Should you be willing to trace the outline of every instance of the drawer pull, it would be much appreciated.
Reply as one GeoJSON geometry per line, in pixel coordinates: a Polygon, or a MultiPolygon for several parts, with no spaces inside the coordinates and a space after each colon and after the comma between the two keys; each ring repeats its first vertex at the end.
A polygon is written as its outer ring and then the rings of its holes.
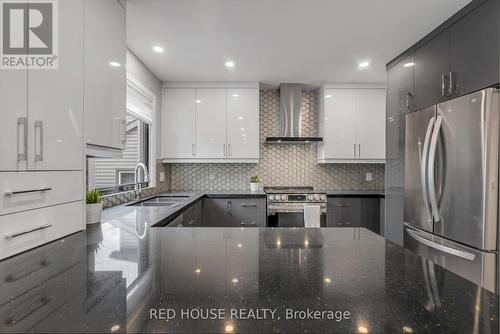
{"type": "Polygon", "coordinates": [[[243,226],[247,226],[248,225],[252,226],[256,226],[256,223],[254,222],[248,223],[250,224],[243,222],[239,223],[243,226]]]}
{"type": "Polygon", "coordinates": [[[20,232],[15,233],[8,235],[5,236],[5,239],[11,239],[25,235],[31,233],[42,230],[52,227],[52,224],[48,224],[44,225],[27,230],[20,232]]]}
{"type": "Polygon", "coordinates": [[[25,190],[15,191],[9,192],[5,192],[5,196],[9,196],[22,194],[38,192],[43,192],[52,190],[52,188],[48,187],[46,188],[37,189],[25,190]]]}
{"type": "Polygon", "coordinates": [[[352,205],[347,203],[348,204],[338,203],[337,202],[337,207],[349,207],[352,205]]]}
{"type": "Polygon", "coordinates": [[[242,207],[257,207],[257,204],[256,203],[252,203],[248,204],[246,203],[241,204],[242,207]]]}
{"type": "Polygon", "coordinates": [[[19,280],[25,277],[29,276],[42,269],[50,265],[51,263],[45,260],[41,260],[38,267],[25,273],[20,274],[16,275],[14,274],[10,274],[5,278],[5,282],[7,283],[11,283],[19,280]]]}
{"type": "Polygon", "coordinates": [[[17,319],[9,318],[11,319],[6,319],[5,324],[8,326],[13,326],[19,323],[30,316],[30,315],[34,313],[52,301],[50,297],[42,297],[44,296],[40,297],[38,301],[38,305],[28,312],[17,319]]]}

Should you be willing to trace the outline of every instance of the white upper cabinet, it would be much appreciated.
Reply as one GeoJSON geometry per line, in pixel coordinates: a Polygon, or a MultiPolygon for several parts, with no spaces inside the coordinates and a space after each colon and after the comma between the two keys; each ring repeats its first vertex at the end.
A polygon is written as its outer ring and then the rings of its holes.
{"type": "Polygon", "coordinates": [[[28,96],[29,124],[33,145],[33,149],[29,152],[30,156],[28,169],[45,170],[82,170],[83,166],[83,29],[83,1],[58,1],[59,30],[59,43],[58,70],[28,70],[28,96]]]}
{"type": "Polygon", "coordinates": [[[195,157],[196,142],[195,119],[195,89],[164,89],[164,103],[162,117],[162,122],[163,146],[164,156],[175,159],[191,159],[195,157]]]}
{"type": "Polygon", "coordinates": [[[18,69],[1,71],[0,78],[0,156],[0,171],[53,170],[83,170],[83,1],[63,0],[58,2],[58,69],[18,69]]]}
{"type": "Polygon", "coordinates": [[[356,107],[357,127],[358,157],[361,159],[372,159],[385,160],[385,103],[386,97],[384,89],[356,89],[356,107]]]}
{"type": "Polygon", "coordinates": [[[196,89],[196,157],[204,159],[217,158],[225,158],[227,153],[226,140],[226,89],[196,89]]]}
{"type": "Polygon", "coordinates": [[[26,170],[27,166],[28,152],[28,126],[27,93],[27,70],[17,69],[19,70],[1,70],[0,77],[0,170],[5,171],[9,171],[26,170]]]}
{"type": "Polygon", "coordinates": [[[126,96],[126,72],[125,68],[126,56],[125,10],[117,0],[84,0],[84,7],[85,18],[84,27],[84,74],[85,128],[87,144],[110,149],[120,150],[124,148],[125,140],[126,96]]]}
{"type": "Polygon", "coordinates": [[[256,89],[227,89],[227,155],[229,158],[242,159],[254,159],[259,157],[259,115],[256,109],[258,110],[259,96],[259,91],[256,89]]]}
{"type": "Polygon", "coordinates": [[[345,87],[322,88],[320,96],[320,133],[323,137],[323,142],[318,144],[318,162],[323,163],[354,163],[385,163],[385,89],[376,87],[345,87]]]}
{"type": "Polygon", "coordinates": [[[220,162],[257,163],[259,155],[259,95],[258,84],[244,84],[239,87],[230,88],[230,84],[226,86],[222,84],[210,85],[201,87],[196,84],[168,84],[163,93],[162,133],[163,149],[163,162],[220,162]]]}
{"type": "Polygon", "coordinates": [[[355,90],[351,89],[327,89],[325,92],[325,109],[327,112],[324,117],[324,135],[325,157],[335,157],[341,159],[352,159],[355,157],[356,129],[355,94],[355,90]]]}

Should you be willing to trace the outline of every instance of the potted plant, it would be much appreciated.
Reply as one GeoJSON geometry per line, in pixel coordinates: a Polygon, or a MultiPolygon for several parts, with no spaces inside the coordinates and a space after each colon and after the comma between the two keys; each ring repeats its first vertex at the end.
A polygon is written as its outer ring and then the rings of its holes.
{"type": "Polygon", "coordinates": [[[102,208],[103,210],[102,196],[100,191],[96,189],[87,191],[86,196],[86,220],[87,224],[95,224],[100,222],[101,220],[102,208]]]}
{"type": "Polygon", "coordinates": [[[258,191],[260,182],[260,180],[259,176],[251,176],[250,179],[250,187],[252,192],[254,192],[258,191]]]}

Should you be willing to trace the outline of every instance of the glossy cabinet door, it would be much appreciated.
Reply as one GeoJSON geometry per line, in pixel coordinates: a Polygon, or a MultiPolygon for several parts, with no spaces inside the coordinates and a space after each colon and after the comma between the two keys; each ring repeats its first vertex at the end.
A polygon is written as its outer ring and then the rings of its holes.
{"type": "Polygon", "coordinates": [[[499,81],[500,22],[499,24],[500,1],[490,0],[484,3],[460,20],[450,28],[451,40],[450,62],[451,71],[455,81],[453,89],[450,93],[452,98],[458,96],[464,95],[480,89],[485,88],[498,83],[499,81]]]}
{"type": "Polygon", "coordinates": [[[415,109],[417,110],[444,101],[448,99],[449,73],[450,30],[446,30],[438,35],[415,51],[414,55],[415,59],[415,79],[414,83],[415,97],[415,109]]]}
{"type": "Polygon", "coordinates": [[[385,89],[357,89],[355,93],[356,97],[356,135],[358,147],[357,154],[360,159],[379,160],[385,159],[385,89]]]}
{"type": "Polygon", "coordinates": [[[125,20],[125,10],[117,0],[84,0],[84,79],[85,127],[87,143],[104,147],[116,149],[123,149],[125,144],[126,88],[126,73],[125,69],[126,45],[125,20]]]}
{"type": "Polygon", "coordinates": [[[324,133],[325,157],[333,159],[353,159],[357,156],[356,133],[356,118],[355,89],[325,89],[325,97],[324,106],[325,110],[324,123],[324,133]]]}
{"type": "Polygon", "coordinates": [[[71,1],[66,0],[58,2],[59,20],[59,58],[58,69],[52,70],[28,70],[28,100],[30,143],[33,147],[29,151],[29,169],[44,170],[83,170],[83,33],[83,0],[71,1]]]}
{"type": "Polygon", "coordinates": [[[17,171],[26,170],[27,166],[28,153],[28,120],[27,97],[27,70],[20,69],[14,70],[0,70],[0,167],[0,171],[17,171]]]}
{"type": "Polygon", "coordinates": [[[237,159],[258,159],[259,155],[259,93],[258,89],[227,89],[227,157],[237,159]]]}
{"type": "Polygon", "coordinates": [[[387,103],[386,110],[386,118],[396,117],[410,112],[414,107],[413,84],[413,76],[414,64],[413,53],[412,53],[387,70],[387,81],[386,94],[387,98],[386,103],[387,103]]]}
{"type": "Polygon", "coordinates": [[[204,198],[203,208],[204,216],[203,226],[210,227],[229,227],[231,220],[230,209],[231,203],[230,199],[226,198],[204,198]]]}
{"type": "Polygon", "coordinates": [[[224,158],[227,156],[226,133],[226,89],[196,89],[196,157],[208,159],[213,158],[224,158]]]}
{"type": "Polygon", "coordinates": [[[164,105],[162,117],[163,131],[164,158],[174,159],[193,158],[196,156],[195,146],[196,142],[195,121],[195,89],[164,89],[164,105]]]}

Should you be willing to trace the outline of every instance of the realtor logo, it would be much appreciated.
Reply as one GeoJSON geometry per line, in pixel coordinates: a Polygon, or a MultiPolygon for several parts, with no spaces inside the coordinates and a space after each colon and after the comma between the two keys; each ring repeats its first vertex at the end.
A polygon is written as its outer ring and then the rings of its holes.
{"type": "Polygon", "coordinates": [[[0,0],[0,17],[1,21],[0,28],[0,69],[57,69],[58,65],[58,45],[57,4],[57,0],[28,0],[30,2],[17,0],[0,0]]]}

